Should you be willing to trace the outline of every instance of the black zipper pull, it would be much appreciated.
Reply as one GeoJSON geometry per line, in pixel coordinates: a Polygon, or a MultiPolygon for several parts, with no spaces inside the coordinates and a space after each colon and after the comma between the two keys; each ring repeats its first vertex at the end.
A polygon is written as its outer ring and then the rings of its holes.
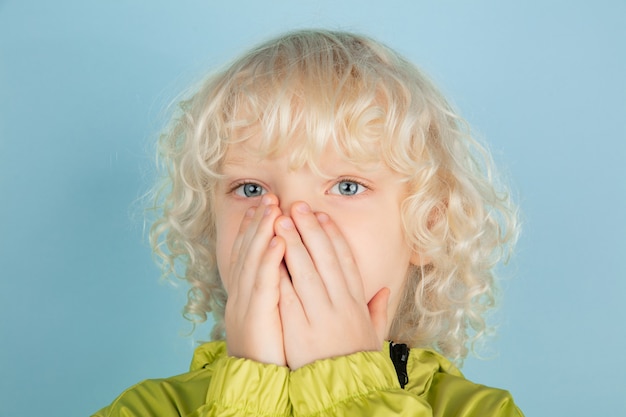
{"type": "Polygon", "coordinates": [[[390,341],[390,356],[397,374],[400,385],[403,390],[408,381],[407,364],[410,350],[406,344],[396,344],[390,341]]]}

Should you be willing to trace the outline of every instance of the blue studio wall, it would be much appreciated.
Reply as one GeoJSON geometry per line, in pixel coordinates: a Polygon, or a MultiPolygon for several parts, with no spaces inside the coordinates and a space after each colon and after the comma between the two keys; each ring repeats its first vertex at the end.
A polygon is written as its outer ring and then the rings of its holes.
{"type": "Polygon", "coordinates": [[[146,242],[140,197],[152,180],[153,143],[164,122],[164,110],[175,95],[208,70],[270,35],[298,27],[327,27],[365,32],[395,48],[426,69],[495,152],[495,156],[513,180],[524,217],[524,229],[515,258],[505,272],[502,306],[493,320],[500,325],[498,336],[491,341],[488,360],[468,359],[464,371],[470,379],[510,390],[527,416],[625,415],[626,289],[626,9],[625,1],[390,1],[386,2],[313,0],[299,1],[87,1],[83,0],[35,1],[6,0],[0,4],[0,417],[36,416],[85,416],[111,402],[123,389],[143,379],[184,373],[197,340],[208,337],[208,325],[187,337],[190,327],[180,315],[186,288],[161,282],[146,242]]]}

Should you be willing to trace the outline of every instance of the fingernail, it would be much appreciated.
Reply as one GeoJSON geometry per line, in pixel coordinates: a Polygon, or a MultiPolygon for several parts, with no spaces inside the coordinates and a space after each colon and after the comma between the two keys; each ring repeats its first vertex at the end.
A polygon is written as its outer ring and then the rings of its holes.
{"type": "Polygon", "coordinates": [[[262,198],[262,204],[267,205],[268,205],[272,204],[272,200],[270,196],[266,194],[262,198]]]}
{"type": "Polygon", "coordinates": [[[310,207],[305,203],[300,203],[296,206],[296,210],[302,213],[306,213],[310,212],[310,207]]]}
{"type": "Polygon", "coordinates": [[[245,216],[248,217],[253,217],[256,210],[256,208],[255,207],[251,207],[246,211],[245,216]]]}
{"type": "Polygon", "coordinates": [[[284,229],[293,229],[293,222],[288,218],[284,218],[280,220],[279,223],[284,229]]]}
{"type": "Polygon", "coordinates": [[[316,216],[319,222],[321,223],[325,223],[329,221],[329,217],[327,214],[323,213],[319,212],[321,213],[316,213],[316,216]]]}
{"type": "Polygon", "coordinates": [[[264,211],[263,215],[266,216],[270,214],[272,210],[272,207],[271,206],[267,206],[264,211]]]}

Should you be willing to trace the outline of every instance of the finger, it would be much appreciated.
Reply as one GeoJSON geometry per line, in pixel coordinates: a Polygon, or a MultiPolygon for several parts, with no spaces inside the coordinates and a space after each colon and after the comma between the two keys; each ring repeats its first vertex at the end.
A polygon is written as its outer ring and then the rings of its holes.
{"type": "Polygon", "coordinates": [[[274,220],[281,214],[280,210],[275,204],[271,204],[273,200],[264,198],[262,204],[256,209],[253,217],[250,221],[241,238],[241,242],[238,252],[233,254],[235,257],[235,263],[232,268],[232,272],[237,282],[237,290],[243,299],[249,299],[257,276],[259,265],[272,238],[274,236],[273,227],[274,220]]]}
{"type": "Polygon", "coordinates": [[[326,288],[319,275],[309,253],[303,243],[293,221],[288,217],[282,216],[277,219],[275,229],[276,235],[282,237],[285,241],[286,245],[285,250],[285,260],[286,266],[291,277],[291,283],[305,310],[310,312],[312,307],[330,308],[330,302],[326,288]]]}
{"type": "Polygon", "coordinates": [[[283,333],[286,340],[290,334],[292,338],[295,330],[304,330],[308,322],[303,306],[290,278],[285,266],[281,264],[280,275],[280,296],[279,305],[280,313],[283,329],[283,333]]]}
{"type": "Polygon", "coordinates": [[[340,230],[328,215],[324,213],[317,213],[316,217],[322,229],[323,229],[332,245],[341,269],[344,275],[344,279],[342,281],[351,295],[356,299],[361,301],[365,301],[364,288],[362,278],[357,264],[350,247],[340,230]]]}
{"type": "Polygon", "coordinates": [[[280,290],[279,286],[281,266],[284,250],[284,242],[274,236],[265,252],[259,266],[258,274],[250,300],[241,300],[233,305],[229,296],[226,306],[226,314],[225,318],[227,345],[229,355],[253,360],[258,362],[275,364],[281,366],[286,365],[282,327],[279,308],[280,290]]]}
{"type": "Polygon", "coordinates": [[[268,207],[265,217],[260,223],[255,235],[251,239],[245,251],[241,252],[239,262],[240,268],[238,281],[238,290],[244,299],[250,299],[260,286],[265,286],[266,283],[277,282],[277,275],[278,267],[284,255],[284,244],[279,248],[276,247],[276,241],[274,241],[273,223],[274,219],[280,215],[280,211],[276,206],[268,207]]]}
{"type": "Polygon", "coordinates": [[[278,308],[280,289],[279,289],[281,273],[281,265],[284,255],[285,245],[282,238],[274,236],[271,240],[259,264],[255,280],[252,287],[253,296],[250,299],[250,306],[251,311],[258,307],[266,311],[278,308]]]}
{"type": "Polygon", "coordinates": [[[229,272],[230,276],[223,281],[227,285],[226,290],[230,296],[234,293],[232,290],[237,287],[236,282],[230,278],[238,275],[238,267],[237,263],[238,259],[238,254],[240,253],[244,235],[252,220],[258,207],[254,206],[247,209],[242,220],[238,231],[233,243],[230,254],[229,265],[230,263],[229,272]]]}
{"type": "Polygon", "coordinates": [[[267,207],[273,205],[277,205],[278,203],[277,197],[271,194],[266,194],[262,199],[259,205],[251,207],[247,210],[240,226],[239,232],[233,247],[233,251],[231,254],[231,260],[236,260],[239,254],[246,251],[250,242],[255,235],[267,207]]]}
{"type": "Polygon", "coordinates": [[[390,294],[390,290],[387,288],[383,288],[377,292],[368,304],[368,309],[370,314],[370,318],[378,339],[382,341],[387,338],[388,304],[390,294]]]}
{"type": "Polygon", "coordinates": [[[337,254],[332,240],[327,233],[322,227],[318,219],[307,204],[303,202],[295,203],[292,209],[291,214],[302,241],[312,260],[330,296],[347,293],[347,288],[340,259],[337,254]]]}

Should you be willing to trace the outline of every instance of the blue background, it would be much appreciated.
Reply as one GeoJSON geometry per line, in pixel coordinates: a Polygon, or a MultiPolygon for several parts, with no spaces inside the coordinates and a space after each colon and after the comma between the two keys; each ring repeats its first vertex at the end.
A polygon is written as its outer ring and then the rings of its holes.
{"type": "Polygon", "coordinates": [[[184,336],[191,328],[180,315],[186,289],[161,282],[146,242],[139,198],[152,181],[153,142],[164,122],[164,110],[177,93],[209,69],[233,57],[261,39],[291,28],[317,26],[365,32],[395,48],[426,69],[488,143],[512,179],[524,214],[524,232],[505,281],[502,307],[493,320],[501,326],[488,351],[489,361],[469,359],[464,369],[470,379],[510,390],[527,416],[626,415],[626,284],[626,1],[385,1],[221,1],[17,1],[0,1],[0,416],[9,417],[43,415],[86,416],[112,401],[123,389],[144,378],[174,375],[186,371],[195,343],[209,332],[205,325],[192,337],[184,336]]]}

